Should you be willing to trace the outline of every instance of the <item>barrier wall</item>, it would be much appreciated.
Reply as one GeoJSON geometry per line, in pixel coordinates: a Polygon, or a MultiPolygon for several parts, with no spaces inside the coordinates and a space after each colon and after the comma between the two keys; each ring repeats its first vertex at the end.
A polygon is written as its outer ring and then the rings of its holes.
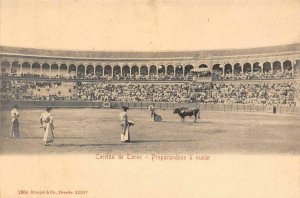
{"type": "MultiPolygon", "coordinates": [[[[291,114],[300,115],[300,107],[290,106],[282,106],[278,105],[273,107],[273,106],[258,105],[240,104],[210,104],[188,103],[176,103],[158,102],[154,102],[156,109],[161,109],[168,110],[183,106],[190,108],[195,108],[200,107],[201,111],[227,112],[245,112],[268,113],[274,113],[275,110],[277,114],[291,114]]],[[[17,100],[0,100],[0,106],[3,108],[11,108],[14,104],[18,104],[22,108],[41,108],[45,107],[66,108],[104,108],[120,109],[124,106],[127,106],[132,109],[147,109],[153,102],[110,102],[110,107],[104,107],[103,102],[89,101],[39,101],[17,100]]]]}
{"type": "Polygon", "coordinates": [[[47,107],[66,108],[99,108],[99,103],[97,102],[93,102],[73,101],[37,101],[19,100],[0,100],[1,107],[10,107],[16,104],[22,108],[36,108],[47,107]]]}

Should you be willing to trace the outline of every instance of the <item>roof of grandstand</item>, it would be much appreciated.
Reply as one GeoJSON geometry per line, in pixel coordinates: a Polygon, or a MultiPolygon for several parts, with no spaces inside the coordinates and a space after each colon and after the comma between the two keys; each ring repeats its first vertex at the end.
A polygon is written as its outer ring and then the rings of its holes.
{"type": "Polygon", "coordinates": [[[175,58],[188,58],[192,59],[213,57],[228,56],[248,55],[261,54],[279,53],[288,52],[300,52],[300,43],[294,43],[296,44],[281,45],[277,46],[263,47],[254,48],[238,49],[230,49],[212,50],[190,51],[174,51],[166,52],[168,51],[156,52],[152,52],[114,51],[85,51],[77,50],[79,51],[71,50],[59,50],[45,49],[25,48],[4,46],[0,46],[0,54],[27,56],[38,56],[61,57],[87,58],[114,59],[136,59],[152,59],[175,58]]]}

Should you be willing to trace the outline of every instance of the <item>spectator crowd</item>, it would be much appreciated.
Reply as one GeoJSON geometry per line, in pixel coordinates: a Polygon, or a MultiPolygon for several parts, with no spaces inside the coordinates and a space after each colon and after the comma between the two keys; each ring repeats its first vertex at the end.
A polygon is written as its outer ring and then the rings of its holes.
{"type": "Polygon", "coordinates": [[[298,92],[299,94],[299,84],[295,81],[283,81],[281,82],[233,82],[225,83],[227,82],[211,83],[203,83],[191,85],[191,91],[194,93],[191,97],[192,100],[197,101],[201,103],[220,103],[231,104],[235,103],[248,104],[255,104],[274,105],[278,104],[289,105],[296,105],[297,97],[298,92]]]}
{"type": "Polygon", "coordinates": [[[71,87],[69,82],[67,86],[66,87],[65,83],[60,82],[42,81],[24,81],[18,80],[14,81],[2,80],[0,86],[0,98],[3,99],[27,100],[69,100],[73,99],[72,94],[72,85],[71,87]]]}
{"type": "Polygon", "coordinates": [[[77,95],[79,100],[86,100],[109,101],[119,101],[130,102],[146,101],[161,102],[181,102],[186,101],[189,96],[189,83],[127,83],[85,83],[81,82],[78,84],[77,95]]]}
{"type": "Polygon", "coordinates": [[[135,102],[145,101],[162,102],[186,102],[190,101],[204,103],[222,103],[229,104],[238,103],[242,104],[289,105],[296,105],[299,95],[299,81],[278,80],[268,81],[237,81],[223,82],[215,81],[211,82],[195,83],[190,82],[186,83],[163,83],[133,82],[127,83],[117,82],[96,82],[80,81],[74,82],[36,81],[14,80],[16,81],[1,80],[0,93],[0,99],[7,99],[36,100],[65,100],[88,101],[112,101],[135,102]]]}
{"type": "Polygon", "coordinates": [[[169,73],[153,73],[147,74],[135,72],[129,75],[129,73],[125,73],[122,75],[119,73],[112,75],[102,74],[102,72],[96,72],[96,74],[91,73],[87,74],[78,71],[77,76],[74,72],[68,73],[62,73],[54,75],[41,74],[35,73],[23,73],[19,74],[15,73],[1,73],[1,77],[27,78],[52,79],[75,80],[114,81],[177,81],[191,81],[196,78],[210,78],[214,81],[218,81],[251,80],[262,80],[289,79],[296,78],[300,76],[300,68],[296,67],[293,74],[291,70],[275,71],[269,71],[263,72],[259,71],[249,72],[241,73],[243,72],[234,73],[231,71],[227,72],[223,75],[223,70],[215,70],[211,73],[210,71],[204,73],[202,72],[189,72],[185,75],[179,74],[173,72],[169,73]]]}

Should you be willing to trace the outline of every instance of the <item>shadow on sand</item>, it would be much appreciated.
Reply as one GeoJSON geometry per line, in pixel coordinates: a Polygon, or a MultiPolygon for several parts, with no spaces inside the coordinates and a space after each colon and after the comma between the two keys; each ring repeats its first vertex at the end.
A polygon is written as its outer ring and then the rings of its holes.
{"type": "Polygon", "coordinates": [[[207,121],[197,120],[197,122],[195,123],[194,120],[185,120],[185,122],[183,123],[179,120],[178,121],[172,120],[163,120],[160,122],[152,122],[155,123],[159,123],[157,124],[162,123],[170,123],[181,124],[209,124],[207,123],[211,124],[212,123],[211,121],[207,121]]]}
{"type": "Polygon", "coordinates": [[[119,146],[124,145],[126,144],[121,144],[122,143],[118,144],[55,144],[51,146],[56,147],[95,147],[110,146],[119,146]]]}
{"type": "Polygon", "coordinates": [[[112,146],[123,146],[133,144],[151,143],[160,143],[162,142],[169,143],[167,142],[172,143],[189,142],[196,142],[201,140],[132,140],[132,141],[124,143],[112,144],[100,144],[102,143],[96,144],[55,144],[51,146],[56,147],[95,147],[112,146]]]}
{"type": "MultiPolygon", "coordinates": [[[[85,139],[96,138],[98,137],[55,137],[55,139],[85,139]]],[[[43,139],[43,136],[39,136],[41,137],[21,137],[18,139],[43,139]]]]}
{"type": "Polygon", "coordinates": [[[163,142],[168,143],[168,142],[172,143],[181,142],[196,142],[201,140],[133,140],[129,143],[150,143],[163,142]]]}

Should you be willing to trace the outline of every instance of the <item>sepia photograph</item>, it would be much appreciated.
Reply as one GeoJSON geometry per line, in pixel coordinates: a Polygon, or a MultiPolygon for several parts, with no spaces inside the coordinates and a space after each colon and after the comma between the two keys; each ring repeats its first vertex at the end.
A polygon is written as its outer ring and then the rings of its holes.
{"type": "Polygon", "coordinates": [[[300,197],[300,24],[300,2],[296,0],[249,0],[210,0],[131,0],[127,1],[115,0],[41,0],[0,0],[0,181],[0,197],[190,197],[300,197]],[[159,179],[150,173],[161,175],[159,179]]]}

